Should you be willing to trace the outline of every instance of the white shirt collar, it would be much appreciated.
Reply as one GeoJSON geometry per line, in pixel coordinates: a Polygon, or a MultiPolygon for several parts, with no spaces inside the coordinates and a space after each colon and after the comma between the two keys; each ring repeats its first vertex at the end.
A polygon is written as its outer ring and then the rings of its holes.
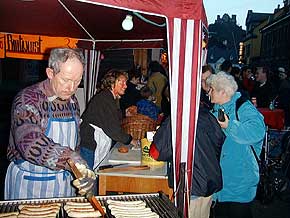
{"type": "MultiPolygon", "coordinates": [[[[55,95],[48,97],[48,101],[51,102],[58,98],[56,95],[55,95]]],[[[71,99],[73,98],[70,98],[70,103],[74,103],[75,102],[71,99]]]]}
{"type": "Polygon", "coordinates": [[[52,102],[53,101],[58,97],[55,95],[48,97],[48,101],[52,102]]]}

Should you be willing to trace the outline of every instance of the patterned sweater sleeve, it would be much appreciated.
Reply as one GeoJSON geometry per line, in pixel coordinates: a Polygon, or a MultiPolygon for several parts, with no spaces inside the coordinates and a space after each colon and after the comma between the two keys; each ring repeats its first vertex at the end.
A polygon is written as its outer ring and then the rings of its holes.
{"type": "Polygon", "coordinates": [[[42,96],[37,93],[33,96],[26,95],[23,93],[16,96],[12,108],[12,116],[10,137],[10,141],[8,149],[8,158],[11,160],[23,159],[35,164],[47,167],[54,170],[66,169],[66,160],[71,156],[73,152],[70,148],[62,146],[46,136],[45,133],[47,125],[48,115],[44,109],[45,102],[42,98],[42,96]]]}

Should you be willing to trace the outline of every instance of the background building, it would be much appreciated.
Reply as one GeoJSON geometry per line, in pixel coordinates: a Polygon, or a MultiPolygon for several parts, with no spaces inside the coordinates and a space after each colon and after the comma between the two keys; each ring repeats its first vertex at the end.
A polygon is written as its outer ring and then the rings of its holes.
{"type": "Polygon", "coordinates": [[[221,64],[223,60],[230,60],[233,64],[238,64],[239,56],[239,43],[244,39],[246,32],[242,27],[237,25],[236,19],[236,15],[229,16],[228,14],[224,14],[221,19],[219,14],[216,19],[214,24],[209,24],[209,41],[208,48],[207,61],[216,68],[221,64]]]}
{"type": "Polygon", "coordinates": [[[290,1],[288,0],[284,0],[284,4],[281,9],[279,4],[278,7],[273,10],[273,13],[256,13],[251,10],[248,11],[246,22],[247,31],[246,32],[246,36],[243,43],[244,49],[242,61],[246,64],[254,65],[263,64],[268,66],[275,71],[280,65],[289,69],[290,63],[290,42],[289,38],[290,34],[290,11],[289,13],[290,1]]]}
{"type": "Polygon", "coordinates": [[[260,56],[261,44],[261,37],[260,28],[261,28],[266,25],[268,20],[271,15],[271,13],[256,13],[251,10],[249,10],[247,15],[246,22],[246,36],[244,40],[244,52],[243,63],[248,64],[253,63],[251,62],[259,60],[260,56]]]}
{"type": "Polygon", "coordinates": [[[284,2],[284,7],[280,9],[276,9],[274,14],[270,18],[267,24],[262,28],[260,30],[262,36],[261,47],[261,61],[267,63],[275,69],[280,66],[285,67],[289,69],[290,63],[290,9],[289,11],[290,5],[289,0],[284,2]]]}

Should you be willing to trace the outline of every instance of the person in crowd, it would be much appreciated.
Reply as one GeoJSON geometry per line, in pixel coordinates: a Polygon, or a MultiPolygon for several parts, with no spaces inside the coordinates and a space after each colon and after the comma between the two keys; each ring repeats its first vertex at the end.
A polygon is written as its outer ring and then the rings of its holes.
{"type": "Polygon", "coordinates": [[[160,110],[156,105],[157,104],[153,103],[154,99],[152,99],[152,92],[150,88],[146,86],[145,85],[142,89],[141,87],[140,93],[143,99],[137,102],[137,113],[145,115],[156,121],[157,121],[160,110]]]}
{"type": "Polygon", "coordinates": [[[221,64],[220,69],[220,71],[223,71],[229,74],[231,73],[232,69],[232,65],[231,61],[227,60],[223,60],[225,61],[221,64]]]}
{"type": "Polygon", "coordinates": [[[142,85],[146,85],[148,81],[148,74],[147,69],[141,66],[142,65],[138,65],[136,66],[136,70],[140,75],[140,84],[142,85]]]}
{"type": "Polygon", "coordinates": [[[290,90],[290,82],[288,76],[289,75],[287,71],[286,71],[284,67],[279,67],[278,70],[278,74],[280,81],[278,92],[277,103],[278,101],[278,107],[284,110],[285,118],[285,126],[288,127],[290,126],[290,94],[289,96],[290,90]]]}
{"type": "Polygon", "coordinates": [[[255,84],[255,77],[252,72],[252,70],[250,66],[245,66],[241,69],[242,75],[242,89],[248,92],[249,96],[251,96],[251,94],[254,88],[255,84]]]}
{"type": "Polygon", "coordinates": [[[83,178],[74,181],[78,183],[79,193],[85,194],[92,189],[95,181],[95,176],[93,172],[88,169],[86,161],[82,159],[78,152],[80,139],[79,136],[80,112],[78,102],[74,94],[82,79],[84,68],[84,58],[81,52],[77,50],[66,48],[56,48],[51,50],[46,71],[47,79],[24,89],[16,95],[12,106],[10,138],[8,148],[8,158],[11,162],[7,170],[5,182],[5,200],[18,199],[49,198],[50,197],[68,197],[75,196],[76,190],[72,187],[71,182],[73,180],[67,160],[71,159],[75,162],[77,166],[83,166],[83,178]]]}
{"type": "Polygon", "coordinates": [[[127,87],[126,83],[128,78],[126,73],[114,69],[108,71],[104,76],[101,82],[101,92],[96,94],[90,101],[82,116],[81,131],[81,154],[87,161],[91,168],[95,169],[98,165],[108,153],[112,145],[112,140],[115,142],[119,142],[126,145],[131,144],[137,147],[137,140],[133,139],[131,135],[124,132],[121,127],[122,114],[119,105],[119,100],[124,93],[127,87]]]}
{"type": "Polygon", "coordinates": [[[212,108],[213,104],[211,103],[208,95],[209,87],[206,82],[207,78],[211,75],[213,74],[213,70],[211,66],[209,65],[205,65],[202,67],[201,84],[201,88],[200,101],[206,106],[210,109],[212,108]]]}
{"type": "MultiPolygon", "coordinates": [[[[220,157],[221,147],[225,140],[225,136],[215,117],[210,113],[209,108],[200,103],[199,113],[198,116],[194,155],[192,171],[191,198],[189,211],[190,217],[199,218],[208,218],[210,214],[210,210],[212,201],[212,194],[222,189],[222,175],[219,163],[220,157]]],[[[154,136],[152,145],[151,143],[149,154],[155,159],[162,161],[168,161],[169,171],[168,169],[169,186],[173,187],[172,151],[171,132],[171,122],[169,116],[161,125],[154,136]]]]}
{"type": "Polygon", "coordinates": [[[237,84],[232,76],[224,72],[220,72],[209,76],[207,82],[210,87],[209,95],[214,106],[212,111],[215,117],[218,117],[218,111],[222,110],[224,115],[220,119],[219,123],[225,134],[226,138],[222,147],[220,163],[222,172],[223,184],[223,189],[214,195],[214,199],[218,202],[217,212],[222,211],[226,218],[252,218],[251,206],[256,194],[257,189],[257,185],[259,181],[259,167],[251,147],[252,146],[258,156],[260,155],[265,134],[265,126],[263,117],[250,101],[246,101],[242,103],[236,112],[236,107],[241,95],[237,90],[237,84]]]}
{"type": "Polygon", "coordinates": [[[240,68],[236,66],[233,66],[231,71],[230,73],[234,78],[238,86],[238,90],[242,89],[242,85],[241,72],[240,68]]]}
{"type": "Polygon", "coordinates": [[[127,108],[133,105],[136,105],[137,102],[142,99],[140,92],[139,88],[138,90],[138,86],[140,83],[140,75],[136,73],[136,71],[132,69],[133,70],[129,70],[128,76],[129,78],[127,82],[127,87],[125,93],[120,100],[120,107],[122,111],[123,115],[124,115],[127,108]]]}
{"type": "Polygon", "coordinates": [[[167,77],[161,72],[164,72],[164,70],[162,66],[156,61],[152,61],[149,65],[150,74],[148,80],[147,85],[151,90],[153,94],[153,95],[156,99],[156,105],[161,109],[162,92],[164,88],[167,84],[168,80],[167,77]]]}
{"type": "Polygon", "coordinates": [[[256,81],[257,82],[253,90],[251,97],[256,97],[257,105],[257,107],[268,108],[271,102],[276,96],[276,91],[275,87],[272,83],[268,78],[270,73],[269,68],[268,68],[264,66],[258,66],[256,69],[255,75],[256,81]]]}
{"type": "Polygon", "coordinates": [[[162,93],[161,108],[163,119],[164,119],[169,116],[170,116],[171,112],[170,95],[170,88],[168,84],[164,89],[162,93]]]}
{"type": "Polygon", "coordinates": [[[237,91],[241,93],[241,95],[248,99],[250,99],[250,96],[247,90],[245,88],[244,90],[243,83],[241,73],[241,71],[239,67],[234,67],[236,66],[232,67],[231,75],[233,76],[238,86],[238,90],[237,91]]]}

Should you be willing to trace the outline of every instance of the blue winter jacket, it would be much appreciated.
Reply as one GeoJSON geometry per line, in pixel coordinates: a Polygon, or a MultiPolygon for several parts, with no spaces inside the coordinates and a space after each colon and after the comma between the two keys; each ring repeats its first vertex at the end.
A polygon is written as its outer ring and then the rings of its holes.
{"type": "Polygon", "coordinates": [[[250,145],[253,146],[258,156],[260,155],[265,134],[265,126],[263,117],[251,102],[247,101],[242,104],[238,110],[238,120],[236,116],[236,101],[242,95],[238,92],[236,92],[229,102],[222,105],[214,104],[213,113],[217,118],[217,112],[219,108],[224,109],[224,112],[229,116],[229,124],[227,128],[223,130],[226,136],[226,139],[222,147],[220,162],[222,171],[223,185],[222,190],[216,193],[214,197],[218,199],[219,202],[237,202],[244,203],[252,201],[256,194],[257,186],[259,179],[259,168],[256,160],[250,145]]]}

